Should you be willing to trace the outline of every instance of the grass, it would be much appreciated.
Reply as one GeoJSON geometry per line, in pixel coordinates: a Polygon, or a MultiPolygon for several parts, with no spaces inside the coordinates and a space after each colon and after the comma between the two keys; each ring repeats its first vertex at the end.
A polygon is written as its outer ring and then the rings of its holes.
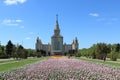
{"type": "Polygon", "coordinates": [[[0,59],[0,65],[1,63],[5,63],[8,62],[6,63],[13,61],[17,61],[13,59],[0,59]]]}
{"type": "MultiPolygon", "coordinates": [[[[25,65],[34,63],[47,58],[44,57],[40,57],[42,58],[34,58],[19,60],[20,61],[11,59],[4,60],[0,59],[0,72],[9,71],[10,70],[19,68],[25,66],[25,65]]],[[[77,58],[79,57],[76,57],[74,58],[82,60],[92,62],[99,64],[103,64],[106,65],[120,68],[120,61],[118,58],[118,61],[110,61],[108,58],[105,62],[102,60],[94,59],[83,57],[77,58]]]]}
{"type": "Polygon", "coordinates": [[[17,61],[11,61],[7,63],[3,64],[0,64],[0,72],[9,71],[10,70],[19,68],[25,66],[25,65],[34,63],[41,60],[45,59],[43,56],[42,58],[38,58],[26,59],[21,60],[17,61]]]}
{"type": "Polygon", "coordinates": [[[114,67],[116,67],[120,68],[120,60],[116,61],[110,61],[108,58],[105,62],[102,60],[94,59],[83,57],[79,57],[81,58],[75,58],[78,59],[91,62],[102,64],[114,67]]]}

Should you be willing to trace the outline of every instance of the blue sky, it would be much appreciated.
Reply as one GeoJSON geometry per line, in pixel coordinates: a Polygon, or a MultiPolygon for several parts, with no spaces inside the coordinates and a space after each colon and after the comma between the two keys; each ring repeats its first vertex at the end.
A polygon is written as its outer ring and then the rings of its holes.
{"type": "Polygon", "coordinates": [[[94,44],[98,43],[99,42],[112,43],[110,44],[118,43],[120,42],[120,38],[119,34],[120,30],[120,0],[0,0],[0,40],[2,45],[6,45],[8,41],[9,40],[10,40],[15,44],[21,44],[26,48],[30,48],[34,49],[37,36],[39,36],[42,41],[42,42],[46,44],[51,42],[51,36],[52,36],[54,32],[53,31],[55,26],[56,20],[56,14],[58,14],[59,23],[61,31],[61,36],[62,34],[64,38],[64,42],[71,44],[74,38],[77,37],[79,41],[79,48],[88,48],[94,44]]]}

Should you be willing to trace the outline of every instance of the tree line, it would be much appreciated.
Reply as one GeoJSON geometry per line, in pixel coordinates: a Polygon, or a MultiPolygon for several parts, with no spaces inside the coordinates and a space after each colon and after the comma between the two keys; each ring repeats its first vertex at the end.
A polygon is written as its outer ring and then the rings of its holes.
{"type": "Polygon", "coordinates": [[[98,44],[94,44],[89,48],[84,48],[78,51],[78,53],[79,55],[87,57],[87,58],[100,59],[110,58],[112,61],[116,61],[118,57],[120,60],[120,44],[119,43],[115,44],[111,44],[101,43],[96,43],[98,44]]]}
{"type": "Polygon", "coordinates": [[[0,58],[4,59],[7,58],[21,59],[26,59],[28,57],[33,57],[37,56],[36,51],[31,49],[26,49],[21,45],[14,45],[11,40],[9,40],[6,46],[4,46],[0,44],[0,58]]]}

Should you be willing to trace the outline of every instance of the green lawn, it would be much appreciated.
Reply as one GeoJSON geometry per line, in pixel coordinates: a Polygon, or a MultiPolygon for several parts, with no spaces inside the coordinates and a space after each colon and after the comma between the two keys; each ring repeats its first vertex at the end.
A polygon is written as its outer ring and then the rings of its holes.
{"type": "Polygon", "coordinates": [[[15,60],[11,58],[12,59],[0,59],[0,64],[3,63],[7,63],[13,61],[17,61],[15,60]]]}
{"type": "Polygon", "coordinates": [[[108,58],[105,62],[102,60],[94,59],[83,57],[79,57],[81,58],[75,58],[78,59],[88,61],[100,64],[102,64],[114,67],[119,67],[120,69],[120,60],[118,58],[118,61],[110,61],[108,58]]]}
{"type": "MultiPolygon", "coordinates": [[[[3,63],[0,63],[0,72],[6,71],[14,69],[19,68],[28,64],[31,64],[38,61],[45,59],[46,58],[42,57],[40,58],[36,58],[28,59],[18,60],[20,61],[16,60],[17,61],[13,60],[15,61],[10,61],[6,63],[7,62],[3,63]]],[[[3,61],[3,60],[2,59],[2,61],[3,61]]]]}

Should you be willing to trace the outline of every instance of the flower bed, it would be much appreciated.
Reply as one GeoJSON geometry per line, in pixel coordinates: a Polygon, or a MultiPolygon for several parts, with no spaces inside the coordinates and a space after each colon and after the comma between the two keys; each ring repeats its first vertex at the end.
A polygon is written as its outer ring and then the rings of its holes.
{"type": "Polygon", "coordinates": [[[62,59],[50,59],[39,62],[25,67],[20,69],[14,70],[9,72],[1,73],[0,76],[0,80],[2,79],[3,80],[120,80],[120,69],[107,66],[93,63],[92,62],[88,62],[74,59],[69,59],[66,58],[62,59]]]}

